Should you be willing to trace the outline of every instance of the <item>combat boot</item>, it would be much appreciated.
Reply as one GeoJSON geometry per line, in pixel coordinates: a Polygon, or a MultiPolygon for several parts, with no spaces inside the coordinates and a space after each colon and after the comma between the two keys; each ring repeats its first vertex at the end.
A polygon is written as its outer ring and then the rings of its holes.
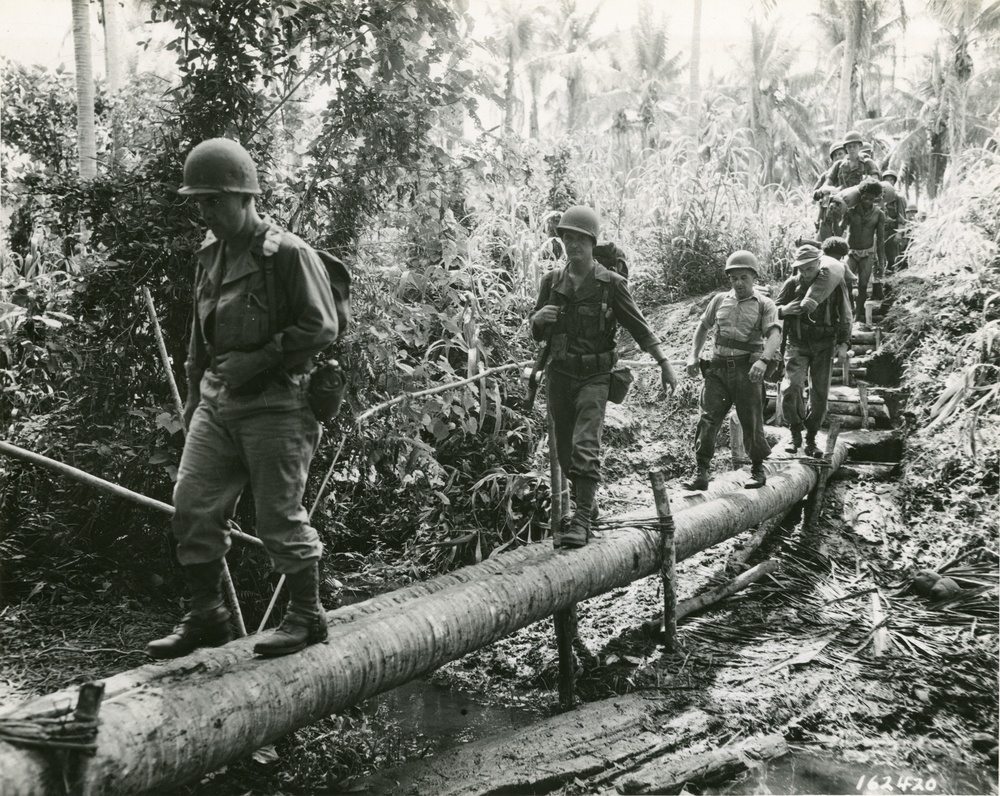
{"type": "Polygon", "coordinates": [[[708,468],[698,467],[696,476],[690,481],[682,483],[682,487],[687,490],[698,491],[703,491],[709,489],[710,477],[708,468]]]}
{"type": "Polygon", "coordinates": [[[229,620],[230,613],[223,603],[221,585],[224,558],[215,561],[183,566],[183,573],[189,589],[188,611],[170,635],[147,643],[147,654],[158,660],[177,658],[188,654],[200,647],[218,647],[234,639],[229,620]]]}
{"type": "Polygon", "coordinates": [[[265,639],[254,646],[254,653],[266,657],[275,657],[295,653],[309,645],[326,641],[328,634],[326,614],[320,602],[319,593],[319,562],[312,562],[304,569],[286,576],[290,599],[284,618],[277,629],[265,639]]]}
{"type": "Polygon", "coordinates": [[[824,454],[817,446],[816,441],[816,431],[808,431],[806,437],[805,447],[803,452],[805,456],[812,458],[823,458],[824,454]]]}
{"type": "Polygon", "coordinates": [[[766,483],[766,472],[764,468],[763,462],[753,462],[751,468],[750,479],[744,484],[744,488],[749,489],[755,489],[763,487],[766,483]]]}
{"type": "Polygon", "coordinates": [[[592,517],[598,484],[597,480],[582,478],[578,478],[573,483],[576,499],[576,504],[567,529],[562,536],[561,547],[566,548],[576,548],[585,546],[589,540],[592,517]]]}
{"type": "Polygon", "coordinates": [[[791,443],[785,447],[785,451],[791,454],[795,454],[802,445],[803,443],[802,432],[802,428],[793,426],[791,429],[791,443]]]}

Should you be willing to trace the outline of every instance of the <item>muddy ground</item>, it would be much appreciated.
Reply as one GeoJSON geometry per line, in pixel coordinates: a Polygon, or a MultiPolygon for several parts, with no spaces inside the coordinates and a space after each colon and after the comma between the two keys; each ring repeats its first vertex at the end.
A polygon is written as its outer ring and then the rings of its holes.
{"type": "MultiPolygon", "coordinates": [[[[697,707],[720,719],[707,742],[719,747],[768,732],[780,732],[792,752],[781,760],[721,783],[691,782],[689,793],[997,793],[997,565],[995,539],[982,539],[986,513],[996,511],[995,494],[973,502],[961,523],[943,508],[937,523],[931,510],[913,520],[912,496],[887,469],[853,463],[829,484],[820,525],[806,532],[797,509],[770,535],[749,564],[772,557],[780,563],[776,572],[737,595],[680,622],[680,650],[664,655],[648,619],[663,602],[657,578],[649,578],[579,605],[578,698],[591,703],[630,693],[649,694],[676,715],[697,707]],[[926,567],[953,576],[961,592],[935,600],[914,590],[913,573],[926,567]]],[[[69,594],[52,593],[44,603],[33,599],[0,611],[3,660],[0,669],[0,705],[144,664],[143,644],[162,629],[163,613],[176,607],[117,597],[109,584],[107,602],[81,604],[69,594]]],[[[197,794],[362,792],[372,772],[392,768],[470,739],[408,731],[392,713],[392,701],[377,700],[305,730],[185,791],[197,794]]],[[[693,426],[697,384],[687,380],[668,407],[657,401],[654,371],[642,371],[620,417],[610,425],[601,503],[604,516],[653,505],[646,473],[659,466],[677,480],[691,465],[688,439],[693,426]]],[[[474,711],[517,706],[520,718],[499,730],[556,713],[556,650],[551,623],[543,621],[443,668],[424,683],[428,689],[446,686],[474,711]]],[[[690,596],[710,584],[742,537],[688,559],[678,566],[679,597],[690,596]]],[[[676,330],[667,341],[676,359],[682,357],[698,308],[679,305],[662,313],[657,328],[676,330]]],[[[576,778],[539,792],[600,792],[595,783],[576,778]]],[[[721,445],[714,467],[728,470],[728,450],[721,445]]],[[[772,429],[771,442],[783,445],[788,430],[772,429]]]]}

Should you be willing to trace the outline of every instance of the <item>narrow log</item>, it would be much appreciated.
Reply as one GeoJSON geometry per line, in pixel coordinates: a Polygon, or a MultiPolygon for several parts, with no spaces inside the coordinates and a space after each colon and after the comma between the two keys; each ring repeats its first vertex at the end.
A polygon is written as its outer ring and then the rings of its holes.
{"type": "MultiPolygon", "coordinates": [[[[654,526],[609,531],[580,550],[556,551],[546,544],[529,545],[433,581],[330,613],[330,639],[285,658],[253,658],[253,636],[213,649],[203,649],[181,659],[144,666],[107,679],[98,750],[86,769],[87,796],[165,791],[193,781],[297,729],[424,674],[560,610],[659,571],[659,533],[654,526]]],[[[818,480],[817,469],[792,460],[769,474],[766,486],[756,490],[738,490],[674,515],[678,562],[788,510],[810,492],[818,480]]],[[[6,796],[60,793],[62,774],[46,754],[0,743],[0,778],[6,796]]],[[[76,691],[61,691],[0,712],[2,716],[64,715],[72,711],[76,691]]],[[[831,468],[837,468],[846,456],[848,444],[841,442],[832,457],[831,468]]]]}
{"type": "Polygon", "coordinates": [[[379,773],[360,782],[365,792],[394,796],[466,796],[509,793],[545,793],[582,777],[610,778],[602,774],[635,767],[659,755],[681,749],[706,736],[718,720],[695,708],[666,720],[663,704],[634,694],[608,700],[585,704],[569,714],[563,714],[495,736],[446,750],[440,754],[379,773]]]}
{"type": "Polygon", "coordinates": [[[782,735],[776,733],[755,737],[712,751],[681,758],[667,757],[655,760],[643,766],[637,771],[620,777],[616,782],[619,791],[630,794],[667,793],[678,793],[688,785],[699,786],[723,783],[760,766],[762,761],[781,757],[788,753],[788,747],[782,735]]]}
{"type": "MultiPolygon", "coordinates": [[[[831,413],[826,417],[826,424],[832,424],[834,420],[838,421],[842,429],[849,430],[861,430],[872,427],[875,422],[871,419],[869,420],[870,426],[863,426],[863,421],[861,417],[856,415],[844,415],[831,413]]],[[[883,418],[883,423],[886,421],[883,418]]]]}
{"type": "MultiPolygon", "coordinates": [[[[677,621],[725,599],[774,572],[779,566],[779,562],[773,559],[769,559],[747,570],[736,577],[718,587],[708,590],[696,596],[679,601],[675,613],[677,621]]],[[[644,622],[645,626],[659,629],[663,624],[663,612],[654,615],[651,619],[644,622]]]]}
{"type": "MultiPolygon", "coordinates": [[[[863,412],[862,408],[859,403],[852,403],[841,401],[830,401],[828,404],[828,413],[837,415],[861,417],[863,412]]],[[[888,408],[884,403],[878,404],[869,403],[868,408],[868,416],[873,419],[880,419],[884,421],[890,421],[891,417],[889,413],[888,408]]],[[[774,405],[772,399],[767,407],[767,411],[773,411],[774,405]]],[[[860,423],[856,428],[861,428],[860,423]]]]}

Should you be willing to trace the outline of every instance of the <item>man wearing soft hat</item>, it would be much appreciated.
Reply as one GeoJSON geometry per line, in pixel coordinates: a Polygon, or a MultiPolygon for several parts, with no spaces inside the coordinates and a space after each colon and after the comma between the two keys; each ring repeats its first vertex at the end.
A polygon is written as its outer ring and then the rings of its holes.
{"type": "Polygon", "coordinates": [[[784,283],[775,301],[779,318],[783,318],[786,341],[784,356],[785,374],[779,389],[783,415],[790,425],[792,438],[787,452],[796,453],[803,444],[802,432],[806,432],[804,455],[818,458],[823,455],[816,445],[816,435],[826,416],[833,359],[846,354],[853,321],[849,294],[842,275],[833,276],[831,269],[836,260],[825,256],[817,247],[807,244],[799,247],[792,265],[793,273],[784,283]],[[819,300],[810,294],[821,279],[827,285],[832,284],[832,289],[818,292],[819,300]],[[810,382],[808,407],[804,395],[807,374],[810,382]]]}

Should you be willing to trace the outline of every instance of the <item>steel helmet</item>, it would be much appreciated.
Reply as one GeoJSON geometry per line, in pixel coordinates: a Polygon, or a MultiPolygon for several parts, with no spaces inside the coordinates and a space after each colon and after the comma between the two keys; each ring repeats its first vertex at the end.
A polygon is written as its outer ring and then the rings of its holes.
{"type": "Polygon", "coordinates": [[[237,142],[224,138],[212,138],[204,141],[195,146],[188,155],[184,167],[184,182],[178,193],[184,195],[198,195],[222,193],[260,194],[256,165],[247,151],[237,142]]]}
{"type": "Polygon", "coordinates": [[[726,273],[734,270],[743,269],[751,270],[755,275],[759,277],[758,261],[756,257],[752,252],[745,250],[738,250],[730,255],[727,260],[724,269],[726,273]]]}
{"type": "Polygon", "coordinates": [[[832,161],[834,158],[834,153],[839,150],[846,151],[844,144],[841,142],[835,142],[830,146],[829,153],[829,157],[832,161]]]}
{"type": "Polygon", "coordinates": [[[897,181],[898,181],[898,173],[895,171],[890,169],[883,172],[882,177],[883,181],[889,179],[890,177],[897,181]]]}
{"type": "Polygon", "coordinates": [[[590,236],[596,245],[599,235],[599,220],[595,211],[588,206],[578,205],[569,208],[562,215],[556,229],[560,234],[565,230],[572,230],[590,236]]]}
{"type": "Polygon", "coordinates": [[[844,137],[843,142],[846,149],[846,144],[851,143],[859,143],[863,145],[864,143],[861,134],[857,131],[853,130],[847,132],[844,137]]]}

